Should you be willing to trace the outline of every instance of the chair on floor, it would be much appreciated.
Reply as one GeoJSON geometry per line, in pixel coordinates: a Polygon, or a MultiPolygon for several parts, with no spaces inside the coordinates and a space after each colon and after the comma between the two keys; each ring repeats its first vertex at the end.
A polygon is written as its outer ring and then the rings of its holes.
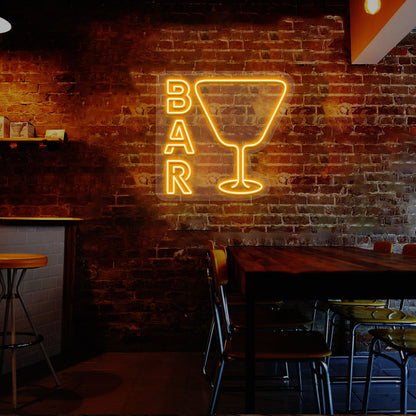
{"type": "Polygon", "coordinates": [[[396,364],[400,369],[400,409],[398,409],[401,414],[407,414],[408,410],[408,382],[409,370],[408,366],[410,359],[416,355],[416,328],[408,328],[404,329],[396,328],[382,328],[378,329],[373,329],[369,331],[373,338],[370,345],[370,350],[367,369],[367,375],[364,396],[362,413],[368,414],[368,406],[374,359],[376,357],[383,357],[396,364]],[[384,344],[398,353],[398,358],[396,358],[382,349],[384,344]]]}
{"type": "MultiPolygon", "coordinates": [[[[346,402],[346,407],[347,411],[351,411],[352,388],[353,380],[353,373],[355,353],[355,346],[357,330],[361,327],[369,327],[373,328],[386,327],[402,327],[416,324],[416,317],[406,313],[399,309],[368,307],[342,307],[342,310],[336,311],[337,314],[350,322],[351,330],[349,338],[350,345],[348,357],[347,393],[346,402]]],[[[332,346],[332,335],[333,331],[331,330],[330,346],[332,346]]]]}
{"type": "MultiPolygon", "coordinates": [[[[370,299],[334,299],[323,302],[318,300],[315,304],[314,317],[314,323],[316,318],[316,310],[322,310],[325,314],[325,329],[326,339],[329,343],[329,334],[330,318],[333,313],[335,308],[340,307],[351,307],[355,306],[366,307],[384,307],[388,306],[388,300],[370,299]]],[[[390,241],[375,241],[373,248],[374,251],[382,253],[392,253],[393,245],[390,241]]]]}
{"type": "MultiPolygon", "coordinates": [[[[346,397],[346,410],[351,412],[352,389],[354,378],[353,372],[354,368],[355,349],[356,335],[360,327],[367,327],[374,328],[399,326],[400,327],[416,324],[416,317],[402,311],[403,302],[401,302],[400,308],[392,308],[388,307],[388,303],[382,307],[378,305],[368,305],[362,306],[352,305],[332,304],[331,309],[332,315],[330,325],[329,346],[333,347],[334,324],[337,317],[341,317],[346,321],[350,321],[350,327],[349,342],[350,346],[348,354],[347,394],[346,397]]],[[[388,254],[392,252],[392,245],[390,242],[380,241],[375,243],[374,250],[388,254]]]]}
{"type": "MultiPolygon", "coordinates": [[[[298,331],[282,329],[273,331],[256,331],[256,360],[276,362],[280,361],[285,362],[292,361],[299,362],[306,361],[310,363],[314,384],[314,389],[319,413],[333,414],[332,396],[328,371],[325,360],[331,353],[322,334],[316,331],[298,331]]],[[[226,363],[230,360],[244,360],[246,356],[245,351],[245,340],[246,330],[231,330],[230,312],[228,308],[226,296],[222,296],[227,279],[227,257],[225,247],[219,247],[210,251],[212,263],[214,286],[219,294],[215,298],[215,315],[217,334],[219,341],[220,355],[209,411],[210,416],[215,413],[220,388],[226,363]]]]}
{"type": "MultiPolygon", "coordinates": [[[[231,301],[227,288],[229,281],[227,262],[227,251],[220,246],[223,251],[225,258],[221,266],[221,280],[214,286],[212,276],[212,271],[215,260],[214,255],[214,243],[209,239],[208,246],[209,265],[207,268],[207,277],[211,309],[211,319],[204,353],[203,374],[207,375],[206,369],[212,346],[216,323],[214,306],[216,297],[220,296],[226,305],[226,312],[229,318],[229,330],[234,331],[244,329],[246,324],[245,303],[240,294],[235,294],[231,295],[231,301]],[[232,313],[230,318],[230,308],[232,313]]],[[[261,329],[279,329],[283,328],[304,329],[312,325],[312,319],[306,316],[297,309],[287,307],[281,302],[259,302],[256,311],[256,317],[257,327],[261,329]]]]}
{"type": "MultiPolygon", "coordinates": [[[[408,328],[404,329],[400,328],[382,328],[368,331],[373,337],[370,346],[369,358],[368,362],[366,383],[363,404],[362,412],[368,414],[368,406],[374,359],[376,357],[383,357],[396,364],[400,369],[400,379],[401,383],[400,394],[400,414],[407,414],[408,410],[407,402],[408,400],[408,364],[410,359],[416,355],[416,328],[408,328]],[[382,349],[383,344],[397,352],[399,356],[399,360],[382,349]]],[[[402,253],[403,256],[416,257],[416,244],[409,243],[403,246],[402,253]]]]}

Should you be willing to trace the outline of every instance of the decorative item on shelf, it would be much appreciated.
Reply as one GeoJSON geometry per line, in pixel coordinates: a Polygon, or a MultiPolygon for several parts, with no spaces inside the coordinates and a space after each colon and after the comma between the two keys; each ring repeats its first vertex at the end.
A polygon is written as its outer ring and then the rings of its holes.
{"type": "Polygon", "coordinates": [[[15,138],[34,138],[35,136],[35,128],[31,123],[27,122],[10,122],[10,137],[15,138]]]}
{"type": "Polygon", "coordinates": [[[52,130],[46,130],[45,135],[45,140],[49,140],[66,142],[67,140],[67,135],[64,129],[54,129],[52,130]]]}
{"type": "Polygon", "coordinates": [[[10,123],[8,118],[6,117],[2,117],[1,115],[0,120],[0,138],[6,138],[10,136],[10,123]]]}
{"type": "Polygon", "coordinates": [[[0,142],[9,144],[10,148],[16,148],[20,143],[29,144],[45,145],[50,149],[57,146],[62,143],[66,143],[68,139],[65,129],[54,129],[46,130],[44,137],[36,137],[35,130],[35,126],[29,122],[10,122],[8,118],[0,115],[0,142]]]}

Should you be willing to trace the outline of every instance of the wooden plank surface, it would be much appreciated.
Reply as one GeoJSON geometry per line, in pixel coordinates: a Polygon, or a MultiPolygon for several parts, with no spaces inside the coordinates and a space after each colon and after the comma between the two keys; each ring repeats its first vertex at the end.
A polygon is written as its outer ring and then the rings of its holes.
{"type": "Polygon", "coordinates": [[[405,257],[400,254],[388,254],[350,247],[251,247],[229,247],[230,265],[237,279],[237,283],[245,296],[247,279],[252,279],[251,286],[256,292],[256,296],[271,298],[278,296],[282,298],[305,297],[314,298],[321,297],[326,298],[337,297],[370,298],[377,297],[390,298],[397,297],[416,298],[416,291],[412,289],[416,280],[416,258],[405,257]]]}
{"type": "Polygon", "coordinates": [[[384,271],[388,270],[395,271],[405,270],[410,271],[416,271],[416,258],[404,257],[400,254],[389,254],[349,247],[301,247],[230,247],[229,250],[232,256],[237,259],[239,264],[244,272],[252,273],[253,272],[273,272],[294,274],[322,272],[384,271]]]}

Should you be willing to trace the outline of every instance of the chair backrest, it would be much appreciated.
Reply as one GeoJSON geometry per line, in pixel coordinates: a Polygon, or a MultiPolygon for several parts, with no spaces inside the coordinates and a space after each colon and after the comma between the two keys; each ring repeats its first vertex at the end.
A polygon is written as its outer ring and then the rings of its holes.
{"type": "Polygon", "coordinates": [[[393,245],[391,242],[385,241],[376,241],[374,244],[374,248],[373,246],[374,251],[385,253],[392,253],[393,245]]]}
{"type": "Polygon", "coordinates": [[[221,341],[227,339],[231,331],[231,327],[226,292],[224,288],[228,283],[227,252],[226,247],[219,245],[215,248],[213,242],[209,241],[208,247],[212,266],[212,277],[214,282],[216,315],[217,327],[221,347],[225,347],[221,341]]]}
{"type": "Polygon", "coordinates": [[[208,246],[212,267],[214,281],[217,289],[228,284],[227,254],[226,248],[222,245],[218,245],[215,249],[212,240],[209,240],[208,246]]]}
{"type": "Polygon", "coordinates": [[[416,258],[416,244],[412,244],[410,243],[403,246],[402,254],[405,256],[415,256],[416,258]]]}

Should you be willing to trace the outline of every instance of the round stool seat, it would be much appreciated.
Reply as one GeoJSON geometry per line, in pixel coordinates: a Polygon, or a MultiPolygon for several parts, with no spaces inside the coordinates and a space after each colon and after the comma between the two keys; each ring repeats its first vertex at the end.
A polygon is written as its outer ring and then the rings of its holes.
{"type": "Polygon", "coordinates": [[[46,255],[33,254],[15,253],[0,253],[0,269],[23,269],[43,267],[47,265],[48,259],[46,255]]]}

